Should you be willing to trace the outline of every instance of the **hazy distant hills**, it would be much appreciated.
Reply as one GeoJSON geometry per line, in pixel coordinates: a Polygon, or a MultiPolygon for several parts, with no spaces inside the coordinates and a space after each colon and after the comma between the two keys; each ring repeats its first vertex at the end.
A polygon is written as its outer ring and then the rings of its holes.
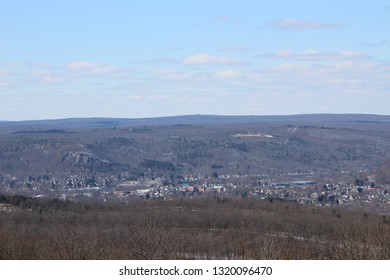
{"type": "Polygon", "coordinates": [[[266,122],[343,122],[378,122],[376,123],[390,122],[390,116],[384,115],[362,114],[304,114],[302,115],[286,115],[264,116],[230,116],[208,115],[189,115],[164,117],[142,118],[74,118],[64,119],[42,120],[16,121],[0,121],[0,127],[21,127],[31,126],[40,127],[73,128],[104,128],[115,127],[138,126],[183,125],[227,124],[266,122]]]}
{"type": "Polygon", "coordinates": [[[118,174],[123,177],[135,178],[152,170],[154,174],[169,176],[192,174],[201,174],[207,176],[214,173],[223,174],[276,174],[301,173],[307,170],[315,171],[319,175],[357,173],[365,169],[370,175],[390,158],[390,116],[366,115],[347,115],[316,114],[310,115],[275,116],[227,116],[195,115],[138,119],[93,118],[8,122],[0,122],[0,173],[10,177],[41,176],[48,174],[63,174],[64,178],[70,174],[99,174],[104,177],[118,174]]]}

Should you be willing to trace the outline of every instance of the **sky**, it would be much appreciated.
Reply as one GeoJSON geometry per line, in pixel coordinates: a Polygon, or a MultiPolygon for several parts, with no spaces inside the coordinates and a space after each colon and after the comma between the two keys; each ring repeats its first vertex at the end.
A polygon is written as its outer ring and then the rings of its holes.
{"type": "Polygon", "coordinates": [[[297,0],[291,1],[233,0],[57,0],[0,0],[0,120],[27,120],[84,117],[110,117],[133,118],[199,114],[228,115],[280,115],[322,113],[361,113],[390,115],[390,0],[297,0]]]}

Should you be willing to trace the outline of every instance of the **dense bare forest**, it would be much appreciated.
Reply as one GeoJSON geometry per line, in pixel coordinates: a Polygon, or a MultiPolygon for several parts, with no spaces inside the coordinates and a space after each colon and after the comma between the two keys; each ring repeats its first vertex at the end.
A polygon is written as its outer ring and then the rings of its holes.
{"type": "Polygon", "coordinates": [[[1,196],[0,229],[0,259],[390,259],[390,218],[373,213],[364,213],[337,208],[322,208],[272,200],[263,201],[251,199],[187,199],[168,201],[141,201],[128,204],[98,204],[65,202],[57,200],[42,200],[18,196],[1,196]]]}

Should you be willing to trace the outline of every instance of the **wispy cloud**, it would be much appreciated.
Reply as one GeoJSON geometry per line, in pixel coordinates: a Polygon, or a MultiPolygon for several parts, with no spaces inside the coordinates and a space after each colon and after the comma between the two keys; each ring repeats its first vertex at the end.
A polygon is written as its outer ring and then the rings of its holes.
{"type": "Polygon", "coordinates": [[[36,69],[31,72],[31,73],[35,79],[36,78],[42,82],[46,83],[50,83],[63,82],[68,78],[65,77],[67,76],[60,73],[51,71],[53,70],[45,69],[36,69]]]}
{"type": "Polygon", "coordinates": [[[296,60],[312,60],[323,61],[330,60],[334,61],[345,60],[363,60],[368,59],[371,57],[364,53],[356,51],[348,50],[337,51],[331,52],[326,52],[315,50],[308,50],[301,52],[296,52],[289,50],[280,50],[270,55],[263,55],[263,57],[267,57],[287,59],[296,60]]]}
{"type": "Polygon", "coordinates": [[[39,69],[37,70],[33,70],[32,73],[33,75],[38,76],[42,76],[51,75],[52,73],[51,71],[43,69],[39,69]]]}
{"type": "Polygon", "coordinates": [[[218,16],[214,17],[214,20],[220,22],[228,22],[233,20],[233,17],[229,16],[218,16]]]}
{"type": "Polygon", "coordinates": [[[162,78],[170,80],[178,80],[176,81],[183,80],[188,80],[191,76],[190,74],[185,72],[179,71],[175,69],[167,68],[159,68],[152,71],[152,72],[162,78]]]}
{"type": "Polygon", "coordinates": [[[227,70],[218,71],[215,73],[216,77],[223,79],[232,79],[237,78],[241,76],[241,72],[236,70],[229,70],[231,69],[227,70]]]}
{"type": "Polygon", "coordinates": [[[4,70],[0,70],[0,76],[4,76],[14,74],[14,72],[12,71],[4,70]]]}
{"type": "Polygon", "coordinates": [[[240,64],[241,62],[233,58],[224,56],[213,56],[208,54],[203,53],[199,54],[198,54],[187,57],[183,59],[183,63],[185,64],[192,65],[197,65],[206,64],[213,65],[234,64],[240,64]]]}
{"type": "Polygon", "coordinates": [[[66,68],[72,71],[82,71],[99,74],[100,73],[114,73],[119,71],[119,68],[111,65],[104,65],[91,62],[81,61],[77,61],[66,64],[66,68]]]}
{"type": "MultiPolygon", "coordinates": [[[[312,110],[318,112],[327,111],[330,107],[332,112],[342,112],[354,110],[366,110],[368,106],[374,106],[377,113],[386,112],[389,103],[388,90],[390,83],[390,62],[373,60],[354,60],[344,59],[335,61],[331,60],[310,63],[320,52],[309,54],[305,52],[284,52],[280,51],[273,54],[285,57],[298,57],[309,60],[309,64],[290,60],[269,66],[261,66],[252,64],[220,66],[224,68],[204,67],[187,67],[183,64],[141,71],[130,80],[127,75],[76,75],[68,67],[82,70],[91,68],[95,64],[71,63],[60,66],[20,69],[16,77],[7,76],[8,69],[0,69],[0,86],[2,90],[1,99],[11,103],[19,102],[18,97],[23,97],[20,105],[8,105],[6,110],[18,110],[31,113],[28,109],[32,106],[38,108],[35,116],[40,116],[45,107],[51,108],[48,103],[67,105],[71,111],[64,112],[52,110],[53,116],[77,115],[81,113],[86,116],[96,111],[127,115],[129,108],[138,113],[145,109],[148,114],[153,114],[162,107],[168,115],[174,107],[180,108],[184,111],[174,111],[175,115],[193,110],[206,110],[200,113],[214,112],[220,114],[231,112],[242,114],[246,112],[261,113],[300,113],[312,110]],[[89,106],[91,99],[100,98],[98,103],[89,106]],[[258,111],[259,104],[270,110],[258,111]],[[51,82],[55,78],[61,78],[58,82],[51,82]],[[216,101],[221,105],[215,108],[216,101]],[[29,94],[25,94],[27,87],[29,94]]],[[[345,52],[343,56],[358,56],[357,54],[345,52]]],[[[327,59],[333,53],[326,53],[327,59]]],[[[5,112],[2,107],[1,114],[5,112]]]]}
{"type": "Polygon", "coordinates": [[[339,23],[324,23],[312,21],[308,21],[300,19],[292,18],[282,18],[284,19],[279,19],[272,22],[271,23],[272,26],[281,30],[307,30],[328,29],[336,29],[345,27],[343,24],[339,23]]]}
{"type": "Polygon", "coordinates": [[[241,21],[241,17],[239,16],[220,15],[218,16],[216,16],[212,19],[216,22],[223,23],[229,23],[234,22],[241,21]]]}
{"type": "Polygon", "coordinates": [[[377,47],[381,47],[387,44],[387,40],[381,40],[383,41],[376,42],[366,43],[368,42],[361,43],[362,46],[367,47],[373,47],[371,48],[377,47]]]}
{"type": "Polygon", "coordinates": [[[186,64],[208,64],[212,65],[225,64],[238,64],[243,63],[238,60],[231,57],[225,56],[215,56],[203,53],[199,53],[201,54],[197,54],[190,56],[189,56],[183,59],[183,63],[186,64]]]}

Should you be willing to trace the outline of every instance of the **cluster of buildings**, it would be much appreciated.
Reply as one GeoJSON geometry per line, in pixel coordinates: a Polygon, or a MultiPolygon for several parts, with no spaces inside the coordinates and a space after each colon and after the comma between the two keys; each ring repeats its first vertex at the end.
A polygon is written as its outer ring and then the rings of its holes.
{"type": "Polygon", "coordinates": [[[203,175],[190,175],[179,181],[173,181],[165,177],[149,178],[141,178],[129,180],[118,178],[117,176],[107,177],[92,176],[88,177],[75,175],[68,177],[59,178],[52,176],[41,177],[35,178],[31,177],[20,180],[14,177],[0,176],[0,192],[12,194],[22,194],[37,197],[43,197],[56,198],[64,200],[79,200],[114,201],[129,202],[133,200],[166,199],[171,199],[187,197],[221,197],[225,198],[234,197],[248,197],[258,199],[272,199],[294,201],[304,204],[310,204],[320,206],[332,206],[339,205],[347,207],[364,207],[385,213],[390,213],[390,185],[373,186],[368,186],[343,183],[322,183],[311,180],[307,181],[303,180],[280,182],[268,178],[264,181],[264,175],[222,175],[217,178],[207,178],[203,175]]]}

